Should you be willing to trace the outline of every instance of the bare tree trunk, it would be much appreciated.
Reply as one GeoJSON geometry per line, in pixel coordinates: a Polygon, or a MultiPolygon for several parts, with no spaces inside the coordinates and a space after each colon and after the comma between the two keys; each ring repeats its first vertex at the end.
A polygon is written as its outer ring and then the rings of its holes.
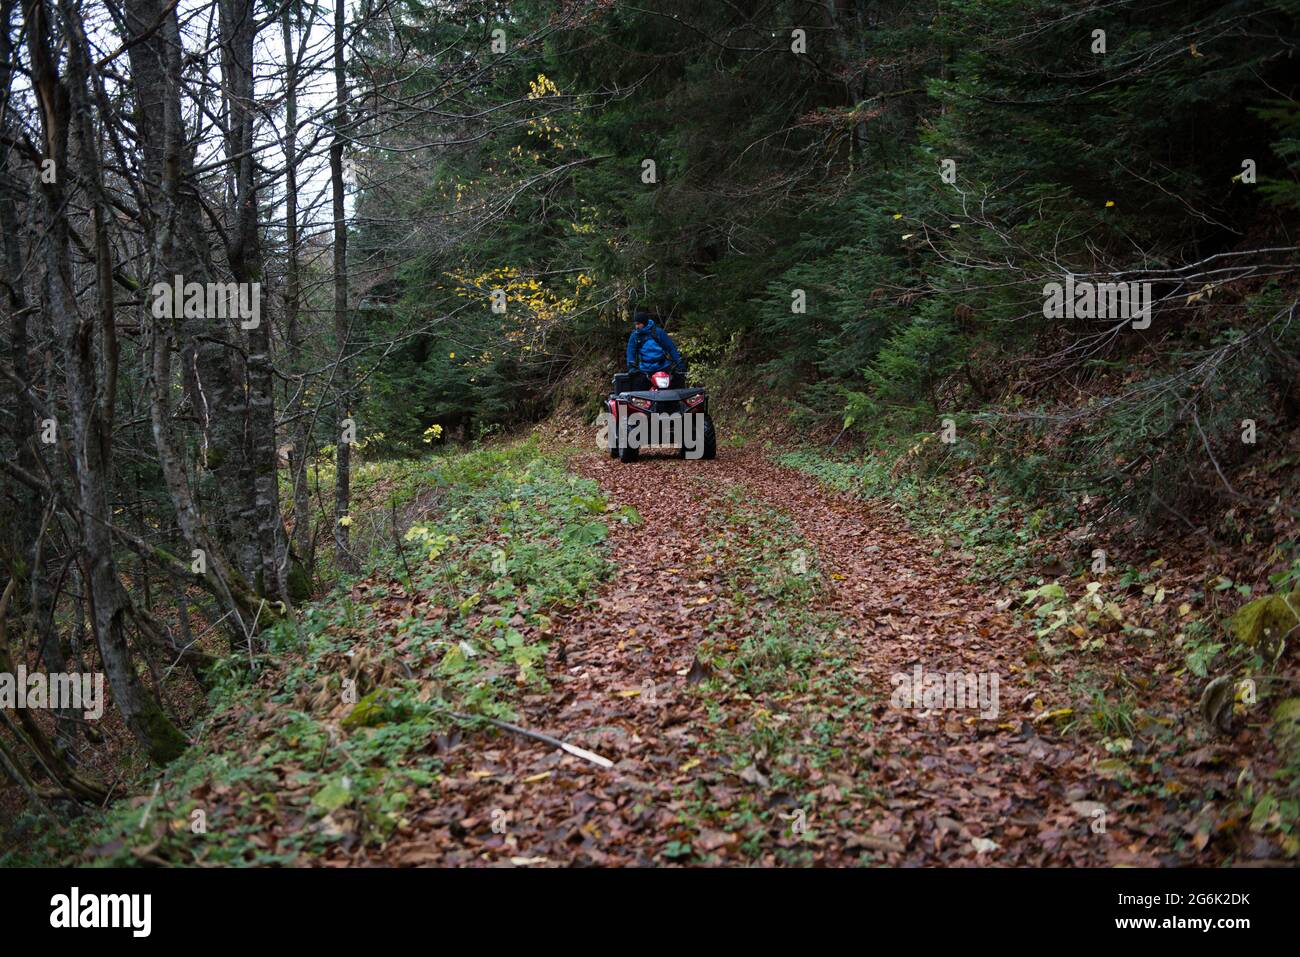
{"type": "MultiPolygon", "coordinates": [[[[135,39],[128,48],[136,109],[135,124],[140,143],[146,203],[142,218],[153,238],[155,271],[159,280],[170,283],[178,275],[186,282],[208,283],[217,275],[210,259],[202,209],[194,180],[193,143],[188,140],[180,99],[182,46],[175,5],[163,0],[126,0],[124,7],[128,31],[135,39]]],[[[212,474],[215,497],[214,544],[227,554],[245,579],[256,582],[262,569],[258,524],[246,444],[249,401],[237,319],[216,320],[202,315],[186,315],[178,308],[171,317],[181,356],[181,371],[187,397],[201,428],[200,459],[212,474]]]]}
{"type": "MultiPolygon", "coordinates": [[[[294,374],[302,373],[304,337],[299,322],[301,303],[301,278],[298,215],[298,86],[303,54],[312,25],[309,21],[299,49],[295,51],[290,6],[286,4],[281,23],[286,66],[285,129],[284,143],[286,166],[285,183],[286,235],[285,317],[289,370],[294,374]]],[[[307,477],[311,417],[300,414],[294,419],[292,449],[289,462],[293,491],[293,544],[290,561],[292,574],[305,575],[304,563],[310,550],[312,512],[307,477]]],[[[286,413],[301,412],[306,403],[302,382],[290,388],[295,396],[286,403],[286,413]]]]}
{"type": "Polygon", "coordinates": [[[171,362],[172,351],[167,329],[159,322],[153,328],[152,394],[150,404],[151,423],[161,471],[177,516],[177,522],[187,543],[197,552],[198,567],[207,587],[233,614],[232,642],[249,638],[278,615],[256,594],[237,569],[231,566],[223,550],[212,541],[191,491],[190,484],[172,435],[170,406],[171,362]]]}
{"type": "MultiPolygon", "coordinates": [[[[70,445],[82,523],[82,556],[100,656],[117,705],[128,726],[155,762],[164,763],[181,754],[187,741],[139,681],[127,641],[126,619],[132,612],[131,601],[119,579],[112,547],[112,510],[110,496],[113,405],[109,388],[115,381],[116,352],[111,323],[104,330],[104,342],[97,342],[96,323],[82,317],[77,306],[69,249],[70,226],[67,219],[67,197],[62,180],[68,173],[69,120],[75,106],[68,86],[58,77],[46,0],[25,0],[24,14],[34,90],[40,102],[45,157],[54,161],[55,176],[41,181],[46,210],[45,291],[47,312],[61,336],[70,417],[70,445]],[[100,383],[98,358],[101,351],[105,360],[104,383],[100,383]]],[[[85,50],[65,29],[64,44],[70,47],[69,61],[75,72],[73,87],[81,100],[85,50]]],[[[98,171],[97,143],[81,141],[79,160],[92,179],[98,171]]],[[[100,297],[113,295],[111,287],[98,289],[100,297]]],[[[101,312],[112,306],[101,301],[101,312]]]]}
{"type": "Polygon", "coordinates": [[[343,166],[344,132],[347,122],[347,91],[344,55],[345,37],[345,0],[334,0],[334,68],[336,92],[335,128],[329,156],[332,191],[332,205],[334,232],[333,255],[334,287],[334,325],[338,362],[335,378],[337,400],[335,406],[338,416],[336,450],[335,520],[334,527],[337,560],[340,568],[351,569],[354,565],[349,545],[349,530],[343,520],[349,516],[350,500],[350,444],[342,439],[344,420],[350,417],[351,393],[351,372],[348,312],[347,235],[343,166]]]}
{"type": "MultiPolygon", "coordinates": [[[[258,200],[258,176],[254,145],[254,110],[255,84],[253,54],[257,23],[253,0],[219,0],[223,82],[228,106],[227,153],[235,175],[229,262],[236,281],[245,284],[260,284],[264,278],[258,200]]],[[[263,314],[247,334],[247,415],[244,445],[247,477],[257,537],[258,565],[252,577],[257,591],[287,600],[285,573],[287,554],[280,517],[277,476],[274,393],[269,315],[263,314]]]]}
{"type": "MultiPolygon", "coordinates": [[[[152,318],[154,341],[151,417],[156,448],[181,529],[191,549],[202,550],[207,570],[206,586],[236,617],[230,631],[232,642],[247,639],[279,615],[259,596],[257,583],[274,586],[275,578],[266,583],[254,484],[248,465],[249,404],[236,319],[221,323],[174,309],[169,322],[152,318]],[[187,401],[200,426],[199,458],[212,474],[216,504],[205,521],[174,430],[171,409],[172,353],[179,349],[181,379],[187,401]]],[[[193,144],[188,138],[181,110],[181,43],[175,6],[158,0],[126,0],[124,18],[135,41],[128,47],[136,108],[135,123],[142,156],[145,231],[152,237],[153,274],[161,281],[209,282],[215,275],[203,227],[203,213],[194,182],[193,144]]],[[[260,261],[255,235],[251,261],[260,261]]],[[[234,254],[249,259],[242,246],[234,254]]]]}
{"type": "MultiPolygon", "coordinates": [[[[13,413],[18,466],[33,474],[39,474],[36,411],[28,394],[32,384],[30,375],[28,317],[32,312],[21,277],[23,256],[15,196],[9,185],[11,170],[5,169],[0,177],[0,241],[3,251],[7,303],[10,313],[11,368],[20,385],[15,383],[13,413]]],[[[65,672],[66,660],[53,621],[54,603],[42,555],[40,537],[45,501],[40,491],[21,486],[14,491],[21,498],[15,510],[12,532],[13,555],[21,557],[27,585],[23,599],[37,634],[40,657],[49,672],[65,672]]],[[[15,0],[0,2],[0,118],[10,116],[14,51],[10,27],[16,7],[15,0]]],[[[69,748],[74,740],[76,725],[61,714],[57,733],[61,746],[69,748]]]]}

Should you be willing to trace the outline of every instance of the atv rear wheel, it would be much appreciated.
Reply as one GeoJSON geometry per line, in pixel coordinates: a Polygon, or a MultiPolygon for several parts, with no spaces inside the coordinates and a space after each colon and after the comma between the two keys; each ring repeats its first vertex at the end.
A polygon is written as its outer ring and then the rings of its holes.
{"type": "Polygon", "coordinates": [[[621,445],[617,450],[617,455],[621,463],[629,463],[636,462],[639,457],[639,448],[628,445],[621,445]]]}

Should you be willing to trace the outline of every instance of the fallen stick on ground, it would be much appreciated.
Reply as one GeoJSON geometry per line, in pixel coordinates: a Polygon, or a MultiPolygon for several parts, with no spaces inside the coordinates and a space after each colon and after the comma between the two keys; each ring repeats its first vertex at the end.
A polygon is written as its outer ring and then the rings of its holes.
{"type": "Polygon", "coordinates": [[[575,756],[605,768],[613,768],[613,762],[604,757],[543,733],[527,729],[501,720],[479,715],[469,715],[452,712],[455,717],[465,720],[481,720],[508,731],[549,744],[575,756]]]}

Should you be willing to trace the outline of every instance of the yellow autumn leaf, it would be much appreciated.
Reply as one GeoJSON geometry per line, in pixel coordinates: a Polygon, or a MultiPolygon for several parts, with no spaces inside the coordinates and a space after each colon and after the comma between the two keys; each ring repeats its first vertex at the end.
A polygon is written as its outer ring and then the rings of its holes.
{"type": "Polygon", "coordinates": [[[702,764],[699,758],[691,758],[679,767],[678,771],[681,773],[687,772],[702,764]]]}
{"type": "Polygon", "coordinates": [[[532,775],[522,779],[525,784],[537,783],[547,779],[554,773],[550,771],[546,771],[532,775]]]}
{"type": "Polygon", "coordinates": [[[1033,719],[1033,723],[1038,724],[1049,720],[1053,720],[1065,718],[1072,716],[1074,712],[1072,708],[1060,708],[1045,712],[1037,716],[1033,719]]]}
{"type": "Polygon", "coordinates": [[[1109,758],[1094,762],[1094,771],[1100,776],[1107,779],[1113,779],[1131,776],[1131,770],[1126,762],[1120,758],[1109,758]]]}

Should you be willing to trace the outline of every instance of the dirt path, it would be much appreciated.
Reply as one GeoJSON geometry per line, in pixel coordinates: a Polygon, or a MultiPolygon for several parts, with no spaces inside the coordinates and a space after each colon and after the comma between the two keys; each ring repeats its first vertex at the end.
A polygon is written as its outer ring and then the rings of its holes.
{"type": "Polygon", "coordinates": [[[555,624],[562,641],[547,664],[552,691],[523,698],[519,721],[615,760],[609,771],[517,735],[482,734],[440,742],[447,766],[440,805],[414,812],[413,836],[370,857],[397,864],[608,864],[719,863],[1092,865],[1123,862],[1155,863],[1101,799],[1105,787],[1081,748],[1032,724],[1034,689],[1023,677],[1034,640],[976,586],[961,582],[962,569],[950,554],[933,558],[888,511],[833,497],[812,480],[751,453],[729,453],[713,463],[649,458],[629,467],[595,454],[577,456],[571,467],[598,482],[613,503],[634,505],[645,522],[615,530],[611,544],[619,570],[593,606],[555,624]],[[787,513],[829,580],[828,611],[843,621],[839,637],[849,656],[836,666],[862,698],[819,697],[817,691],[766,697],[728,691],[696,693],[696,648],[707,635],[745,639],[744,610],[733,607],[708,544],[723,494],[737,482],[746,493],[787,513]],[[998,715],[982,719],[973,711],[890,707],[894,673],[912,674],[918,664],[927,672],[961,671],[998,676],[998,715]],[[759,750],[747,768],[719,757],[759,723],[785,723],[808,748],[785,762],[781,788],[773,784],[774,756],[759,750]]]}
{"type": "Polygon", "coordinates": [[[758,493],[790,512],[803,535],[814,544],[833,575],[832,609],[850,625],[866,672],[881,696],[871,741],[886,823],[875,827],[907,841],[907,853],[891,855],[891,863],[949,864],[968,858],[1020,866],[1040,864],[1080,866],[1130,858],[1114,838],[1100,831],[1098,780],[1091,774],[1089,757],[1061,739],[1039,735],[1032,724],[1036,686],[1025,681],[1026,653],[1034,651],[1034,636],[996,606],[985,588],[964,581],[963,559],[953,551],[934,558],[889,511],[829,494],[808,477],[761,462],[747,468],[747,480],[758,493]],[[998,714],[985,719],[975,709],[939,711],[890,707],[894,674],[914,674],[918,666],[924,671],[998,676],[998,714]],[[978,852],[976,842],[993,841],[998,847],[978,852]]]}

